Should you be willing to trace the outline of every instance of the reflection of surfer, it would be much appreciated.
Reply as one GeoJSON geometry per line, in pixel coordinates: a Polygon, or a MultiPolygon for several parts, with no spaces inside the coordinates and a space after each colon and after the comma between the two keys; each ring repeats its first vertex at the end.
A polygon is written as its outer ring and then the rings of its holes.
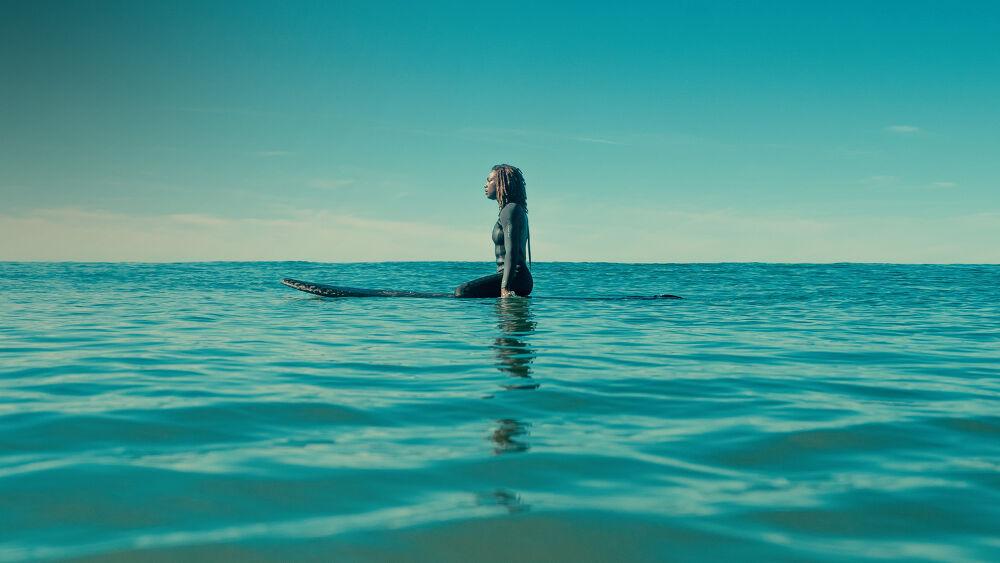
{"type": "MultiPolygon", "coordinates": [[[[496,366],[498,370],[512,377],[531,379],[532,363],[536,356],[536,351],[522,338],[535,329],[536,324],[530,312],[530,300],[498,300],[495,307],[498,315],[498,327],[502,334],[496,337],[493,346],[496,359],[496,366]]],[[[506,384],[504,389],[535,389],[539,387],[538,383],[506,384]]]]}
{"type": "MultiPolygon", "coordinates": [[[[501,333],[495,340],[494,347],[497,369],[509,376],[531,381],[531,364],[537,354],[523,338],[535,330],[536,324],[530,312],[530,300],[512,299],[501,299],[496,302],[495,308],[498,316],[497,325],[501,333]]],[[[505,418],[497,421],[497,426],[489,438],[494,442],[494,453],[498,454],[528,451],[530,446],[518,439],[528,434],[528,424],[512,418],[505,418]]],[[[539,387],[539,383],[527,383],[502,385],[506,390],[533,390],[539,387]]]]}
{"type": "Polygon", "coordinates": [[[530,261],[530,239],[528,228],[525,182],[521,170],[508,164],[500,164],[493,167],[484,184],[484,192],[487,198],[498,201],[499,215],[491,235],[495,248],[497,273],[472,280],[457,287],[454,294],[458,297],[507,297],[515,295],[526,296],[532,292],[533,281],[528,265],[530,261]],[[525,244],[528,248],[526,263],[525,244]]]}
{"type": "Polygon", "coordinates": [[[527,433],[527,424],[521,422],[514,419],[502,419],[497,421],[498,425],[491,435],[491,440],[495,443],[494,453],[498,454],[528,451],[530,447],[527,443],[522,442],[516,438],[529,434],[527,433]]]}
{"type": "Polygon", "coordinates": [[[505,507],[510,514],[525,511],[530,509],[530,505],[525,504],[517,493],[501,489],[497,489],[490,492],[477,495],[477,503],[481,505],[495,505],[505,507]]]}
{"type": "MultiPolygon", "coordinates": [[[[531,380],[531,364],[537,354],[523,338],[536,329],[536,323],[530,312],[530,299],[498,299],[495,304],[497,316],[497,327],[500,333],[495,340],[494,349],[496,360],[496,367],[502,372],[514,377],[531,380]]],[[[529,433],[530,424],[513,418],[502,418],[495,421],[496,426],[490,434],[488,439],[492,442],[494,455],[514,454],[527,452],[531,446],[525,439],[529,433]]],[[[480,504],[494,504],[505,507],[511,514],[529,509],[529,505],[523,502],[518,493],[501,489],[497,489],[490,493],[478,495],[480,504]]],[[[505,385],[505,389],[534,389],[538,387],[537,383],[526,385],[505,385]]]]}

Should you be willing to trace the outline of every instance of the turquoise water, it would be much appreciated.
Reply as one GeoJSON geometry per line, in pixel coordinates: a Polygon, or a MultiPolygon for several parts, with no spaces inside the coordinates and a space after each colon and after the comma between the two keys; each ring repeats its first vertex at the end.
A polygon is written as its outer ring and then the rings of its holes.
{"type": "Polygon", "coordinates": [[[0,263],[0,560],[60,558],[151,559],[519,561],[804,560],[998,560],[1000,548],[1000,266],[535,264],[536,293],[529,300],[324,299],[280,286],[282,276],[351,286],[439,291],[491,271],[489,263],[294,263],[143,264],[0,263]],[[683,301],[593,301],[552,297],[638,295],[678,293],[683,301]]]}

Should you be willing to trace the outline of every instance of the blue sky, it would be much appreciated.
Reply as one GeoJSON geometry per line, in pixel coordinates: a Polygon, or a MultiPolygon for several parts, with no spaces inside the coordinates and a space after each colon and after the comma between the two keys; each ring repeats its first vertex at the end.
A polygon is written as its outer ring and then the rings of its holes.
{"type": "Polygon", "coordinates": [[[31,2],[7,5],[0,26],[0,260],[492,260],[489,232],[497,209],[481,196],[484,177],[494,163],[509,162],[523,168],[528,184],[533,254],[539,260],[654,262],[757,261],[1000,262],[1000,4],[993,2],[774,2],[550,3],[368,2],[162,2],[31,2]]]}

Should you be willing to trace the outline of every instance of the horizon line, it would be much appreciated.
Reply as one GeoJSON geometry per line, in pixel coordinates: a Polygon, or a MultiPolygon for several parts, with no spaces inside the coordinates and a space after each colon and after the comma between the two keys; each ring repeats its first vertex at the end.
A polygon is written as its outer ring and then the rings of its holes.
{"type": "MultiPolygon", "coordinates": [[[[0,264],[110,264],[133,265],[207,264],[256,264],[277,263],[300,264],[394,264],[445,263],[476,264],[480,263],[493,264],[493,260],[388,260],[366,261],[321,261],[299,260],[202,260],[158,261],[114,260],[40,260],[0,260],[0,264]]],[[[971,266],[1000,266],[1000,262],[904,262],[856,261],[793,262],[771,261],[739,261],[645,262],[585,261],[563,260],[539,261],[539,264],[607,264],[630,265],[718,265],[741,264],[780,265],[898,265],[971,266]]]]}

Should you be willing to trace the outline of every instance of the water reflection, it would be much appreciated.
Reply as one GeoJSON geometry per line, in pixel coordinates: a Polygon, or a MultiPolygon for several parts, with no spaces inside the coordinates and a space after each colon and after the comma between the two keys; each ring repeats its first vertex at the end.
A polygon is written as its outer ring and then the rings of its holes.
{"type": "Polygon", "coordinates": [[[491,435],[491,439],[495,445],[494,450],[495,454],[526,452],[530,447],[530,445],[518,438],[528,435],[527,424],[519,421],[515,419],[502,419],[497,421],[498,425],[491,435]]]}
{"type": "MultiPolygon", "coordinates": [[[[501,386],[507,390],[535,390],[540,385],[532,379],[532,364],[537,354],[525,338],[535,330],[537,324],[532,315],[530,299],[517,298],[497,299],[495,306],[499,335],[495,338],[493,346],[496,367],[502,373],[513,379],[517,383],[506,383],[501,386]]],[[[523,438],[528,435],[529,424],[512,418],[504,418],[496,421],[497,426],[491,434],[489,439],[494,443],[494,454],[518,453],[527,451],[531,446],[523,438]]]]}
{"type": "Polygon", "coordinates": [[[528,510],[530,506],[522,501],[521,496],[514,492],[501,489],[498,489],[490,492],[477,495],[477,504],[482,505],[495,505],[504,507],[511,514],[528,510]]]}
{"type": "Polygon", "coordinates": [[[501,385],[507,390],[529,390],[538,388],[539,384],[531,380],[532,364],[537,354],[524,338],[535,330],[537,324],[532,315],[530,308],[531,299],[519,298],[496,299],[497,324],[501,334],[495,338],[493,347],[497,369],[512,378],[516,378],[523,381],[501,385]]]}

